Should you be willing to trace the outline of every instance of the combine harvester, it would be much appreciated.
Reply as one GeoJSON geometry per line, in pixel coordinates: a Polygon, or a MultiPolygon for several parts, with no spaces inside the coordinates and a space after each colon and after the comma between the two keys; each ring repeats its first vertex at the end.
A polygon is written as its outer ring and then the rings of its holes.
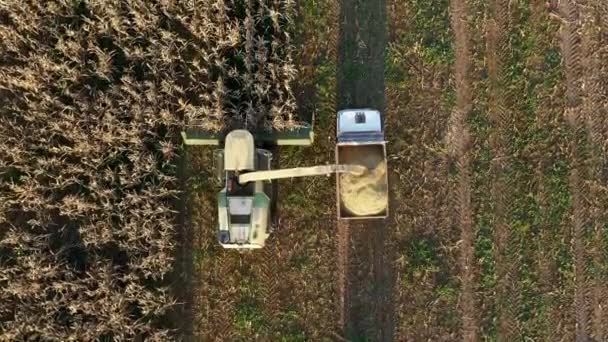
{"type": "Polygon", "coordinates": [[[337,113],[337,128],[336,163],[328,165],[272,170],[271,163],[273,156],[271,152],[261,146],[306,145],[312,144],[314,135],[310,126],[303,126],[286,131],[276,131],[269,134],[253,134],[245,130],[235,130],[230,132],[222,139],[216,134],[212,134],[196,128],[190,128],[182,133],[185,145],[219,145],[223,140],[224,148],[214,152],[216,175],[224,187],[218,194],[218,241],[225,248],[251,249],[264,247],[265,242],[276,226],[276,184],[272,184],[275,179],[323,175],[338,174],[336,181],[338,218],[346,220],[378,218],[385,218],[388,214],[388,187],[386,153],[386,143],[383,132],[380,112],[369,109],[347,109],[337,113]]]}

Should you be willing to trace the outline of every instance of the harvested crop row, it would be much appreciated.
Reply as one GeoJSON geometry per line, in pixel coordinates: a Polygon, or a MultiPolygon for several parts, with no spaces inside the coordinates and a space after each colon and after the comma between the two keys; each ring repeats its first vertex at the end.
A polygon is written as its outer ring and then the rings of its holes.
{"type": "Polygon", "coordinates": [[[606,191],[607,179],[603,173],[607,164],[605,140],[606,126],[606,107],[608,103],[604,97],[606,86],[602,78],[606,71],[607,66],[605,62],[606,54],[604,31],[601,24],[602,16],[608,14],[608,6],[602,1],[594,1],[581,8],[581,40],[582,60],[584,67],[582,76],[585,89],[582,105],[586,117],[583,118],[589,151],[588,159],[586,163],[589,169],[589,194],[587,195],[589,207],[589,220],[591,224],[590,245],[589,252],[593,268],[597,271],[592,274],[589,280],[590,312],[591,317],[590,328],[590,336],[597,341],[604,340],[608,337],[606,326],[608,316],[606,310],[606,285],[605,266],[606,254],[603,232],[607,224],[606,208],[606,199],[608,195],[606,191]]]}
{"type": "Polygon", "coordinates": [[[449,78],[452,52],[448,2],[408,1],[387,1],[389,20],[389,38],[385,68],[386,78],[386,96],[385,127],[388,144],[391,196],[391,226],[395,265],[394,299],[395,313],[395,341],[451,340],[455,338],[459,331],[458,282],[454,274],[458,273],[456,244],[459,234],[452,226],[448,206],[448,171],[443,140],[451,106],[445,99],[451,88],[449,78]]]}
{"type": "Polygon", "coordinates": [[[216,204],[212,179],[212,170],[207,168],[212,162],[210,156],[204,153],[197,147],[189,147],[185,149],[184,159],[188,161],[185,174],[186,203],[185,208],[187,218],[183,228],[185,232],[179,242],[183,249],[184,259],[179,267],[182,283],[187,282],[188,292],[177,293],[178,299],[190,306],[191,326],[183,332],[186,337],[210,341],[216,341],[233,338],[235,332],[232,319],[235,309],[235,298],[234,290],[238,285],[240,276],[242,277],[240,260],[228,257],[216,244],[215,209],[216,204]]]}
{"type": "Polygon", "coordinates": [[[469,76],[471,65],[471,55],[468,29],[467,24],[467,5],[465,1],[459,0],[451,0],[450,5],[451,25],[454,36],[454,44],[455,58],[454,69],[456,93],[456,103],[449,120],[448,137],[447,143],[451,155],[456,159],[456,176],[453,202],[456,209],[456,223],[460,231],[459,259],[461,287],[461,297],[462,337],[464,341],[473,341],[477,340],[478,329],[475,293],[475,260],[473,251],[474,236],[472,220],[471,199],[471,181],[469,153],[470,143],[470,134],[466,124],[466,119],[470,112],[472,104],[471,86],[469,76]]]}
{"type": "MultiPolygon", "coordinates": [[[[539,339],[547,339],[553,336],[564,336],[564,339],[574,339],[574,319],[573,310],[563,310],[573,306],[570,293],[572,284],[571,277],[572,261],[569,256],[571,235],[568,217],[569,213],[568,165],[567,147],[569,138],[567,126],[563,118],[563,95],[564,89],[562,61],[559,46],[559,38],[556,34],[560,24],[558,20],[551,20],[554,16],[553,10],[540,2],[530,7],[529,26],[530,30],[526,34],[534,44],[531,56],[544,55],[551,58],[544,59],[533,57],[528,59],[526,68],[529,72],[527,79],[544,81],[533,88],[533,98],[537,99],[531,124],[533,136],[530,158],[529,175],[534,185],[532,190],[536,198],[535,207],[538,211],[538,235],[532,235],[535,244],[525,243],[534,246],[531,252],[531,265],[535,270],[537,287],[542,295],[537,297],[544,310],[537,320],[519,319],[520,332],[537,334],[539,339]],[[568,255],[568,258],[557,258],[556,255],[568,255]]],[[[519,271],[520,279],[526,277],[525,273],[519,271]]],[[[521,301],[520,312],[523,304],[527,302],[521,301]]]]}
{"type": "Polygon", "coordinates": [[[494,256],[497,281],[495,302],[497,313],[497,336],[499,340],[508,341],[513,340],[516,322],[510,303],[512,296],[512,286],[515,263],[510,257],[513,251],[509,248],[510,230],[508,219],[511,199],[509,179],[508,174],[510,159],[508,148],[509,141],[510,105],[513,101],[513,95],[509,91],[505,91],[506,83],[504,76],[504,59],[508,54],[508,44],[507,35],[509,28],[509,12],[508,1],[502,0],[492,0],[490,4],[490,18],[487,24],[486,43],[486,53],[489,82],[489,115],[494,131],[490,139],[490,144],[493,154],[491,165],[493,178],[491,191],[495,208],[494,215],[494,256]]]}
{"type": "Polygon", "coordinates": [[[572,200],[571,204],[573,212],[572,227],[574,262],[574,279],[575,283],[574,296],[574,305],[576,324],[576,341],[588,341],[590,337],[589,323],[590,325],[588,294],[588,281],[586,273],[588,256],[586,252],[588,219],[588,203],[582,192],[587,192],[587,185],[583,183],[586,176],[587,169],[584,161],[586,157],[586,151],[583,146],[584,120],[584,110],[582,102],[583,67],[581,63],[582,54],[580,34],[580,15],[577,3],[573,1],[564,1],[559,3],[563,21],[560,32],[562,54],[564,59],[566,89],[565,118],[572,132],[572,137],[569,144],[569,155],[570,163],[569,186],[572,200]]]}

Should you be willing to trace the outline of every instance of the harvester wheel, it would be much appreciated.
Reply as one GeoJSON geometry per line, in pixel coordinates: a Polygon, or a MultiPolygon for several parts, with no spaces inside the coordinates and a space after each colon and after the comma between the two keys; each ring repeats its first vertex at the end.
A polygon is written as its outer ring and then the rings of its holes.
{"type": "Polygon", "coordinates": [[[270,220],[269,227],[270,233],[271,233],[275,232],[278,228],[278,210],[277,206],[278,198],[278,183],[276,180],[272,180],[272,188],[271,192],[272,194],[271,198],[270,211],[270,220]]]}

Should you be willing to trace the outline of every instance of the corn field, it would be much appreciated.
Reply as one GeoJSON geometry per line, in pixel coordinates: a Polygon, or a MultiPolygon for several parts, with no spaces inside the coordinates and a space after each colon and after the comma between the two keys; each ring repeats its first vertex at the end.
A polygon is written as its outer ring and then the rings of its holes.
{"type": "Polygon", "coordinates": [[[608,339],[608,8],[605,0],[73,0],[32,1],[0,0],[0,341],[240,341],[604,341],[608,339]],[[314,117],[315,143],[309,147],[277,147],[273,167],[287,168],[334,163],[336,110],[363,107],[380,109],[387,143],[390,202],[388,219],[344,223],[336,218],[335,179],[322,177],[278,181],[278,226],[261,251],[251,253],[224,249],[217,243],[217,183],[213,179],[213,148],[182,145],[180,131],[193,126],[220,136],[235,128],[257,131],[295,127],[305,118],[314,117]]]}
{"type": "Polygon", "coordinates": [[[135,338],[163,341],[169,339],[172,326],[167,317],[176,302],[169,290],[176,246],[175,239],[180,191],[177,181],[177,160],[181,150],[178,132],[186,125],[198,125],[213,132],[237,125],[250,130],[295,125],[295,103],[290,85],[295,77],[288,27],[293,19],[294,3],[290,1],[206,1],[194,2],[98,1],[0,2],[0,340],[131,340],[135,338]]]}

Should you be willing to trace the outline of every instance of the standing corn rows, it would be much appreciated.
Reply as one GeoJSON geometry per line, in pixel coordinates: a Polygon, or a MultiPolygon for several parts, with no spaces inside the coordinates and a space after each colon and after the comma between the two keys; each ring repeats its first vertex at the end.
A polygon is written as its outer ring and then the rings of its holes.
{"type": "Polygon", "coordinates": [[[295,114],[295,100],[291,85],[297,75],[293,63],[290,30],[294,23],[295,5],[293,1],[275,0],[271,1],[253,0],[238,1],[208,0],[202,7],[193,9],[197,16],[188,27],[193,33],[199,30],[202,41],[200,45],[202,58],[201,68],[208,70],[208,79],[200,81],[205,85],[200,96],[202,103],[198,110],[191,110],[197,106],[191,103],[186,103],[186,123],[212,130],[220,130],[224,128],[244,128],[250,130],[292,127],[296,125],[295,114]]]}
{"type": "MultiPolygon", "coordinates": [[[[112,2],[101,4],[93,1],[89,7],[72,7],[72,3],[56,2],[28,4],[12,1],[6,9],[10,24],[0,26],[1,51],[13,59],[0,61],[0,251],[0,340],[58,340],[133,339],[145,336],[150,340],[169,340],[167,327],[144,322],[161,322],[174,302],[163,282],[172,269],[174,242],[173,238],[175,214],[172,201],[177,195],[173,162],[175,146],[169,132],[175,120],[170,114],[175,91],[154,80],[176,78],[167,68],[184,66],[173,64],[161,55],[170,42],[160,44],[156,57],[146,50],[142,39],[135,45],[137,28],[128,29],[151,19],[139,13],[141,3],[132,2],[131,17],[124,15],[125,9],[112,2]]],[[[144,10],[151,16],[158,12],[144,10]]]]}
{"type": "Polygon", "coordinates": [[[177,133],[183,123],[199,125],[211,130],[220,130],[228,126],[294,125],[294,104],[290,84],[294,77],[288,28],[292,23],[295,3],[288,1],[237,1],[163,2],[103,0],[76,2],[59,0],[33,3],[11,2],[0,4],[0,340],[49,339],[170,340],[168,328],[172,328],[167,312],[174,302],[166,288],[173,265],[176,184],[175,167],[177,133]],[[249,58],[246,66],[242,55],[249,52],[249,58]],[[248,107],[254,108],[254,113],[246,117],[248,107]],[[247,47],[244,37],[252,36],[247,47]]]}

